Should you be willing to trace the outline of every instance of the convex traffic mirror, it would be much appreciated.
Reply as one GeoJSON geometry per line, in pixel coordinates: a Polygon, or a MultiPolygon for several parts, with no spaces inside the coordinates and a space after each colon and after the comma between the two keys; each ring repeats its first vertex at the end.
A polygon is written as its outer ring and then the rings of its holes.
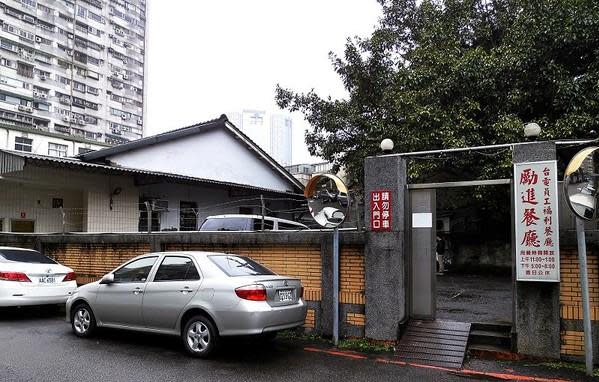
{"type": "Polygon", "coordinates": [[[336,176],[329,174],[321,174],[313,177],[307,185],[304,192],[310,212],[317,223],[324,228],[334,228],[342,224],[346,217],[349,207],[348,191],[346,185],[336,176]]]}
{"type": "Polygon", "coordinates": [[[572,211],[579,217],[585,220],[592,220],[596,218],[597,212],[597,191],[599,172],[599,147],[589,147],[580,151],[572,158],[565,171],[563,184],[567,202],[572,211]]]}

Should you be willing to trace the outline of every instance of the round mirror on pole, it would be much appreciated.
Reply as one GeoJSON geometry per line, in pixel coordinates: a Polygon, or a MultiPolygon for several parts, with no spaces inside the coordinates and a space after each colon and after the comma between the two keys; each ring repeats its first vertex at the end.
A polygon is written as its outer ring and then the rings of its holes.
{"type": "Polygon", "coordinates": [[[346,217],[349,209],[349,199],[347,187],[337,176],[329,174],[314,175],[305,188],[304,194],[308,202],[308,206],[311,214],[317,223],[324,228],[335,228],[342,224],[346,217]]]}
{"type": "Polygon", "coordinates": [[[575,215],[585,220],[594,220],[597,216],[597,190],[599,178],[599,147],[588,147],[578,152],[572,159],[565,170],[563,186],[568,205],[575,215]]]}

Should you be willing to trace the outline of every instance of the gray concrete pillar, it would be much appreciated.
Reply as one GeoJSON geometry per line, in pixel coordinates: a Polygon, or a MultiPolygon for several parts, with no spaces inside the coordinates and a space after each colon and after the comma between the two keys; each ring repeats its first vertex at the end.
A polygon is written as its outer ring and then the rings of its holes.
{"type": "MultiPolygon", "coordinates": [[[[515,326],[517,337],[517,349],[519,353],[537,357],[560,358],[560,322],[559,283],[547,282],[516,282],[515,289],[515,326]]],[[[556,160],[556,147],[554,142],[535,142],[527,144],[515,146],[513,152],[513,163],[519,163],[552,160],[556,160]]],[[[513,259],[517,258],[513,252],[513,259]]]]}
{"type": "Polygon", "coordinates": [[[321,295],[320,314],[319,327],[316,328],[323,334],[329,336],[333,334],[333,246],[332,233],[328,235],[324,234],[321,238],[321,267],[322,271],[321,284],[321,295]]]}
{"type": "Polygon", "coordinates": [[[365,222],[367,233],[365,249],[365,311],[366,319],[365,334],[368,338],[384,340],[396,340],[398,335],[399,324],[406,316],[406,257],[404,252],[405,220],[406,163],[403,158],[396,156],[387,156],[383,157],[369,157],[365,159],[365,177],[364,181],[365,193],[365,222]],[[391,190],[391,232],[371,232],[370,199],[371,192],[378,190],[391,190]]]}

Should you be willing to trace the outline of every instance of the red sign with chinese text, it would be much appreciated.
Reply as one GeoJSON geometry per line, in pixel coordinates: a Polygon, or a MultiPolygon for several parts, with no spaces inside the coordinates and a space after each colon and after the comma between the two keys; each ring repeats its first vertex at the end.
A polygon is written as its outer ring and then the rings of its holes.
{"type": "Polygon", "coordinates": [[[370,211],[371,231],[391,231],[391,210],[392,194],[390,190],[377,190],[371,192],[370,199],[370,211]]]}

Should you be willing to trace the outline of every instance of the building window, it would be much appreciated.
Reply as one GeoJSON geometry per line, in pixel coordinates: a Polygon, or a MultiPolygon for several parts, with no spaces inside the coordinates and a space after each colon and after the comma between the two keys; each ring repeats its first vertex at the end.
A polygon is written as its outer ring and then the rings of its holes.
{"type": "Polygon", "coordinates": [[[32,152],[32,144],[33,140],[28,138],[22,137],[15,137],[15,150],[18,151],[32,152]]]}
{"type": "Polygon", "coordinates": [[[62,208],[64,207],[64,203],[62,198],[53,198],[52,201],[52,208],[62,208]]]}
{"type": "Polygon", "coordinates": [[[98,95],[99,95],[99,90],[100,89],[96,88],[90,86],[87,86],[87,92],[91,94],[98,95]]]}
{"type": "Polygon", "coordinates": [[[257,113],[254,114],[249,116],[249,123],[253,125],[262,125],[263,123],[263,117],[261,114],[257,113]]]}
{"type": "Polygon", "coordinates": [[[39,102],[34,102],[33,104],[35,109],[39,110],[48,111],[49,111],[50,107],[50,105],[45,103],[39,102]]]}
{"type": "Polygon", "coordinates": [[[66,157],[67,155],[68,146],[66,145],[59,144],[53,143],[49,143],[48,154],[48,155],[58,157],[66,157]]]}
{"type": "Polygon", "coordinates": [[[33,78],[33,66],[24,64],[19,62],[17,64],[17,74],[30,78],[33,78]]]}
{"type": "Polygon", "coordinates": [[[75,81],[73,83],[73,89],[77,91],[85,93],[86,89],[86,88],[85,84],[75,81]]]}

